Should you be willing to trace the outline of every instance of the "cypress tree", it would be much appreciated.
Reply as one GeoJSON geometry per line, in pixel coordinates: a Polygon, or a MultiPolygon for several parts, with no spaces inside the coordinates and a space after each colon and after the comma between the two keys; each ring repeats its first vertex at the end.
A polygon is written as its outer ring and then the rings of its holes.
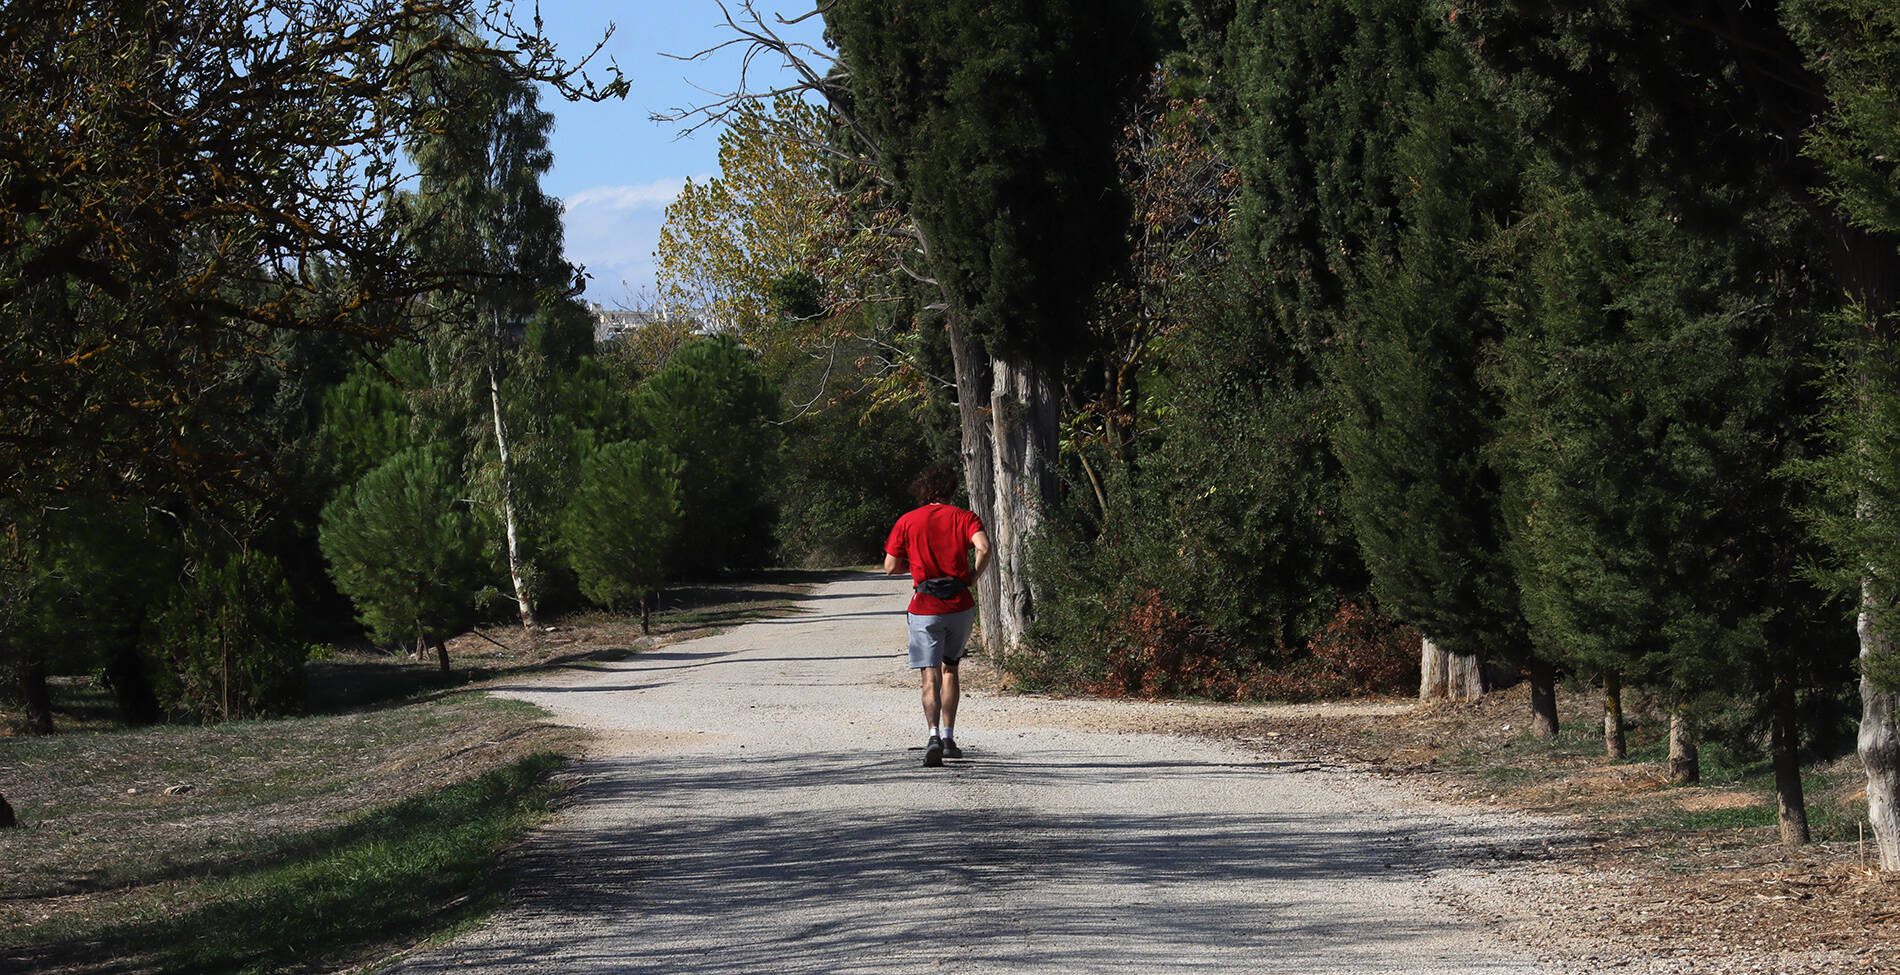
{"type": "Polygon", "coordinates": [[[1803,453],[1802,424],[1812,413],[1806,371],[1832,265],[1805,195],[1806,171],[1789,149],[1818,106],[1773,4],[1642,1],[1577,10],[1485,1],[1461,5],[1458,23],[1483,61],[1525,98],[1527,128],[1549,152],[1546,203],[1526,216],[1516,340],[1501,361],[1523,489],[1520,558],[1528,613],[1543,633],[1600,670],[1641,671],[1666,695],[1724,680],[1768,720],[1785,843],[1807,839],[1798,765],[1796,689],[1804,674],[1837,666],[1815,592],[1798,578],[1807,543],[1791,518],[1801,493],[1774,472],[1803,453]]]}
{"type": "Polygon", "coordinates": [[[1026,545],[1055,499],[1060,368],[1086,335],[1090,303],[1097,287],[1122,258],[1123,203],[1119,196],[1113,147],[1122,96],[1131,94],[1148,64],[1147,11],[1137,0],[843,0],[826,8],[826,20],[846,70],[850,115],[918,232],[926,272],[942,296],[957,389],[964,468],[970,500],[995,542],[998,570],[980,580],[984,638],[1000,648],[1016,644],[1033,613],[1026,545]]]}
{"type": "Polygon", "coordinates": [[[1330,358],[1342,412],[1333,441],[1347,480],[1347,507],[1378,598],[1396,615],[1412,623],[1429,641],[1421,698],[1469,696],[1477,687],[1456,688],[1452,668],[1432,658],[1435,650],[1467,664],[1480,660],[1532,668],[1533,729],[1546,737],[1557,732],[1553,674],[1547,660],[1533,656],[1507,554],[1501,479],[1491,448],[1502,406],[1483,382],[1481,364],[1503,334],[1483,256],[1520,204],[1524,154],[1508,107],[1475,74],[1465,54],[1440,32],[1422,59],[1417,85],[1386,110],[1409,122],[1395,144],[1388,178],[1400,229],[1390,254],[1368,253],[1360,269],[1362,283],[1346,296],[1343,332],[1330,358]],[[1434,688],[1434,667],[1452,687],[1434,688]]]}
{"type": "Polygon", "coordinates": [[[1828,376],[1828,453],[1805,471],[1824,493],[1808,516],[1832,556],[1825,580],[1850,596],[1858,611],[1861,717],[1857,746],[1867,777],[1868,812],[1884,870],[1900,870],[1900,657],[1895,650],[1895,596],[1900,586],[1900,454],[1900,230],[1900,99],[1892,82],[1900,68],[1900,12],[1883,0],[1795,0],[1784,5],[1784,16],[1812,68],[1825,85],[1831,108],[1809,135],[1806,150],[1828,176],[1820,191],[1847,225],[1839,237],[1852,248],[1847,267],[1851,305],[1841,313],[1828,376]]]}

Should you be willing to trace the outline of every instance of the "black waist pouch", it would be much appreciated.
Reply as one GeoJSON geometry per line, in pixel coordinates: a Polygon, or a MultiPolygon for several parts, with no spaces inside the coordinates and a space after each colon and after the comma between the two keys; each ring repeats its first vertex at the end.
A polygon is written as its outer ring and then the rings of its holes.
{"type": "Polygon", "coordinates": [[[915,591],[926,595],[945,600],[952,599],[964,592],[967,587],[963,581],[954,577],[937,577],[922,581],[915,586],[915,591]]]}

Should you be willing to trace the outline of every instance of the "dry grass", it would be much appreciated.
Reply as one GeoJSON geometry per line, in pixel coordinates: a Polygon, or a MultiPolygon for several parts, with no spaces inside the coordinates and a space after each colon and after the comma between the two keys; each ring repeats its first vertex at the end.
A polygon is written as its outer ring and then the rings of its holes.
{"type": "MultiPolygon", "coordinates": [[[[577,732],[545,725],[537,709],[480,694],[487,681],[591,663],[710,633],[749,619],[785,615],[817,573],[773,573],[763,581],[669,591],[648,635],[634,622],[603,614],[574,617],[533,635],[514,627],[472,632],[451,642],[452,675],[442,676],[435,665],[377,653],[338,653],[310,663],[311,714],[290,719],[128,729],[113,725],[106,695],[87,680],[63,679],[56,686],[60,734],[42,739],[17,736],[21,716],[0,711],[0,726],[17,732],[0,738],[0,788],[22,823],[0,835],[0,969],[79,972],[163,970],[165,961],[133,959],[111,943],[112,932],[217,905],[220,878],[242,878],[309,855],[317,837],[368,811],[390,808],[545,754],[578,755],[585,744],[577,732]]],[[[364,951],[339,945],[343,957],[364,951]]]]}
{"type": "MultiPolygon", "coordinates": [[[[1522,686],[1475,703],[1412,707],[1396,714],[1294,714],[1205,728],[1203,733],[1248,743],[1264,752],[1350,766],[1402,780],[1441,801],[1538,814],[1572,822],[1578,840],[1570,845],[1493,854],[1544,867],[1549,874],[1592,878],[1587,885],[1562,885],[1559,903],[1533,886],[1518,890],[1522,904],[1464,904],[1534,942],[1565,945],[1598,958],[1607,970],[1681,956],[1680,972],[1900,972],[1900,881],[1870,868],[1857,826],[1865,815],[1864,777],[1857,759],[1850,755],[1806,770],[1808,808],[1819,842],[1795,849],[1779,845],[1772,783],[1754,770],[1705,769],[1705,785],[1670,786],[1660,761],[1610,761],[1602,755],[1601,717],[1588,698],[1560,695],[1565,733],[1554,743],[1527,735],[1528,693],[1522,686]]],[[[1663,729],[1637,715],[1631,743],[1654,746],[1663,729]]]]}

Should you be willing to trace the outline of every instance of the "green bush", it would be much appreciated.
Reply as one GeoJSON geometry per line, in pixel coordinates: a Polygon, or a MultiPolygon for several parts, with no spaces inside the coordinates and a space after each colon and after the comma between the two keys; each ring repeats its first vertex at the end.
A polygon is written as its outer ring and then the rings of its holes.
{"type": "Polygon", "coordinates": [[[668,549],[678,532],[681,516],[680,485],[682,462],[670,451],[658,443],[622,441],[602,447],[585,461],[579,485],[563,514],[559,527],[560,543],[579,580],[581,591],[594,602],[618,609],[637,602],[642,611],[643,628],[647,623],[648,596],[664,582],[668,549]]]}
{"type": "Polygon", "coordinates": [[[185,709],[203,720],[225,720],[294,712],[302,702],[305,647],[297,638],[295,603],[277,559],[268,555],[246,552],[204,563],[155,621],[158,641],[168,665],[168,693],[172,707],[185,709]]]}
{"type": "Polygon", "coordinates": [[[379,640],[398,642],[413,639],[437,645],[471,619],[475,594],[480,590],[484,562],[482,532],[461,498],[460,482],[445,451],[433,446],[402,451],[343,491],[322,511],[319,541],[338,588],[354,602],[359,618],[379,640]]]}

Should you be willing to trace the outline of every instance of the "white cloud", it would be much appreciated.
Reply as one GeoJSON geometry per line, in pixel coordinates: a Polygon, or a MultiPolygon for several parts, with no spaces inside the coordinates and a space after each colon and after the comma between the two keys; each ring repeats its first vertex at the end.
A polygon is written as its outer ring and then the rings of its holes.
{"type": "MultiPolygon", "coordinates": [[[[571,210],[601,207],[617,210],[663,209],[677,197],[687,181],[685,177],[660,179],[646,184],[591,187],[572,194],[565,199],[566,206],[571,210]]],[[[708,177],[695,177],[703,181],[708,177]]]]}
{"type": "Polygon", "coordinates": [[[611,307],[622,304],[655,287],[652,254],[664,221],[663,209],[677,197],[687,180],[683,177],[657,180],[647,184],[591,187],[565,197],[565,249],[568,260],[584,265],[590,277],[585,298],[611,307]]]}

